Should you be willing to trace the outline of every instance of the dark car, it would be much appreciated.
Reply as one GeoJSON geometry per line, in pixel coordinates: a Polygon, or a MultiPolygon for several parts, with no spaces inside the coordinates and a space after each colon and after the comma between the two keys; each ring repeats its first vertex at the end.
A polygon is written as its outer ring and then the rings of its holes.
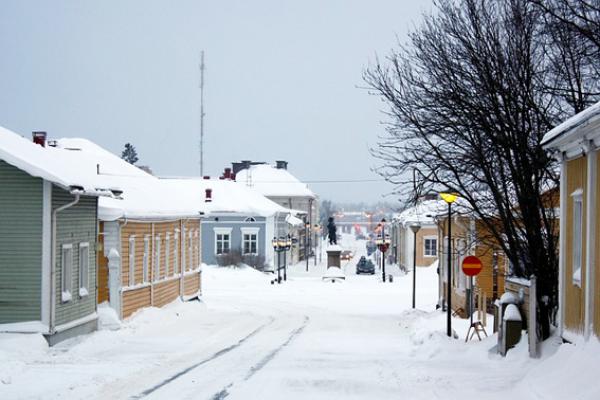
{"type": "Polygon", "coordinates": [[[366,257],[362,256],[357,264],[356,269],[356,274],[371,274],[371,275],[375,273],[375,270],[373,262],[369,259],[366,259],[366,257]]]}
{"type": "Polygon", "coordinates": [[[352,251],[348,250],[343,250],[345,251],[342,251],[340,256],[341,260],[351,260],[354,255],[352,251]]]}

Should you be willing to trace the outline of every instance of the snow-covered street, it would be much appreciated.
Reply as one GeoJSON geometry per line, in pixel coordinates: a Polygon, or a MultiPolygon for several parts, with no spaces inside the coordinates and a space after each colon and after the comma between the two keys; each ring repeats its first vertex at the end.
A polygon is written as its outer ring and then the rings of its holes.
{"type": "MultiPolygon", "coordinates": [[[[513,349],[505,359],[491,352],[495,338],[464,343],[467,322],[455,318],[454,325],[461,341],[445,337],[445,314],[435,310],[437,276],[434,268],[418,269],[418,310],[410,310],[412,280],[409,275],[396,277],[392,283],[383,284],[378,276],[357,276],[352,272],[363,243],[352,242],[345,245],[355,249],[358,255],[346,265],[347,282],[333,284],[321,282],[322,266],[299,264],[290,269],[287,283],[271,285],[271,277],[249,268],[240,269],[205,267],[203,302],[174,303],[162,309],[150,308],[138,313],[118,326],[110,324],[109,309],[101,309],[102,321],[107,324],[101,331],[48,348],[40,335],[0,335],[0,399],[33,398],[264,399],[327,399],[342,398],[361,399],[388,398],[429,399],[471,396],[488,399],[501,399],[509,392],[520,398],[558,398],[562,384],[536,395],[527,381],[536,379],[536,371],[552,371],[557,363],[585,364],[584,354],[574,352],[573,346],[562,346],[553,357],[557,345],[546,345],[544,360],[530,360],[526,354],[526,345],[513,349]]],[[[599,391],[591,389],[580,398],[595,398],[599,391]]]]}

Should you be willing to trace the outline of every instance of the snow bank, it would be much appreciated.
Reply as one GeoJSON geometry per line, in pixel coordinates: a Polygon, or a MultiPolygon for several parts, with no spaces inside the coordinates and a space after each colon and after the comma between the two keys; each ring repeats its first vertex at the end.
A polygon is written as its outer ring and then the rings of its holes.
{"type": "Polygon", "coordinates": [[[505,321],[522,321],[522,318],[519,310],[517,306],[513,304],[509,304],[506,308],[504,312],[503,319],[505,321]]]}

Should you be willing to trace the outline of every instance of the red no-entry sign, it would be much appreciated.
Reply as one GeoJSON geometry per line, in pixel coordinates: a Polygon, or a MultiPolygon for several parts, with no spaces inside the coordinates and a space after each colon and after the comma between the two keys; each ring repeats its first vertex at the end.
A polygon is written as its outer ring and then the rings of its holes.
{"type": "Polygon", "coordinates": [[[469,256],[463,259],[462,265],[462,269],[465,275],[470,276],[476,276],[481,272],[482,268],[482,264],[479,258],[473,256],[469,256]]]}

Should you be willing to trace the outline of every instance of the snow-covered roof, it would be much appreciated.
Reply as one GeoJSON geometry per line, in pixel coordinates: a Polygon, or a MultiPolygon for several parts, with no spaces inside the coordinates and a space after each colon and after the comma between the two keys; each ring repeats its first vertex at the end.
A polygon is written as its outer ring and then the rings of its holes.
{"type": "Polygon", "coordinates": [[[106,184],[94,174],[89,174],[82,170],[79,165],[80,159],[75,152],[50,146],[44,147],[33,142],[7,129],[0,127],[0,159],[16,167],[32,176],[41,178],[57,185],[73,193],[104,196],[114,196],[110,190],[112,186],[106,184]]]}
{"type": "Polygon", "coordinates": [[[121,218],[142,219],[197,217],[202,213],[234,213],[252,216],[269,216],[279,212],[289,212],[255,191],[227,180],[207,180],[196,178],[161,179],[144,171],[88,140],[68,138],[56,140],[57,147],[72,153],[81,174],[92,175],[107,185],[123,189],[122,199],[100,198],[98,215],[101,220],[111,221],[121,218]],[[205,203],[206,189],[212,189],[212,202],[205,203]]]}
{"type": "Polygon", "coordinates": [[[541,143],[544,147],[550,146],[550,143],[562,136],[567,135],[576,128],[600,118],[600,101],[586,109],[566,120],[545,134],[541,143]]]}
{"type": "Polygon", "coordinates": [[[239,171],[236,175],[236,182],[246,185],[253,188],[262,194],[269,197],[303,197],[316,198],[315,194],[309,189],[307,185],[299,180],[286,169],[280,169],[268,164],[251,165],[250,168],[239,171]]]}
{"type": "Polygon", "coordinates": [[[426,200],[419,203],[415,206],[407,209],[398,214],[393,215],[393,219],[404,225],[413,223],[428,224],[435,224],[434,217],[446,211],[447,209],[447,204],[442,200],[426,200]]]}

